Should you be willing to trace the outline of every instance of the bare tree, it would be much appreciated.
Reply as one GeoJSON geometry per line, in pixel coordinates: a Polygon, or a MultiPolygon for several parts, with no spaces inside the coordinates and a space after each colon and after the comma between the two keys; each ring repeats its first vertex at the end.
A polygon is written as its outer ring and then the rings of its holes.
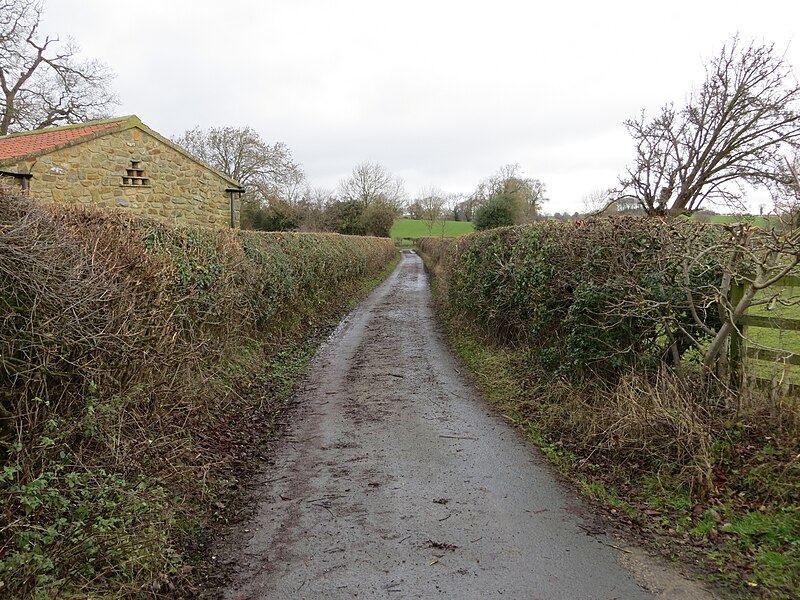
{"type": "Polygon", "coordinates": [[[395,176],[380,164],[365,161],[354,167],[350,177],[341,181],[339,185],[339,195],[343,201],[351,201],[366,207],[378,202],[386,205],[396,210],[400,210],[405,202],[405,191],[402,179],[395,176]]]}
{"type": "Polygon", "coordinates": [[[447,194],[447,200],[445,208],[448,215],[448,220],[458,221],[462,216],[462,210],[468,196],[462,192],[451,192],[447,194]]]}
{"type": "Polygon", "coordinates": [[[797,229],[800,225],[800,158],[796,156],[793,161],[786,160],[787,171],[790,182],[786,189],[786,193],[773,198],[774,204],[774,210],[784,229],[797,229]]]}
{"type": "Polygon", "coordinates": [[[305,175],[301,166],[295,162],[288,147],[280,141],[272,145],[265,142],[254,129],[247,127],[224,127],[204,129],[196,127],[175,138],[175,142],[208,164],[238,181],[244,185],[253,201],[266,205],[273,201],[280,201],[294,206],[304,195],[305,175]]]}
{"type": "Polygon", "coordinates": [[[42,0],[0,0],[0,104],[0,136],[9,133],[89,120],[110,115],[109,110],[119,102],[109,87],[114,76],[105,65],[95,60],[87,61],[78,59],[79,48],[71,41],[62,44],[58,37],[42,36],[39,31],[42,9],[42,0]]]}
{"type": "Polygon", "coordinates": [[[445,208],[447,204],[447,193],[434,186],[422,189],[419,194],[416,203],[418,204],[421,218],[425,221],[427,226],[429,235],[433,235],[434,228],[446,219],[445,212],[445,208]]]}
{"type": "Polygon", "coordinates": [[[609,199],[609,190],[600,188],[596,188],[582,196],[581,200],[583,207],[585,213],[591,215],[608,214],[614,211],[616,201],[609,199]]]}
{"type": "Polygon", "coordinates": [[[409,203],[406,208],[406,213],[410,219],[417,220],[423,220],[423,208],[420,202],[419,197],[409,203]]]}
{"type": "Polygon", "coordinates": [[[672,105],[666,105],[655,119],[647,121],[644,114],[625,123],[636,144],[636,160],[621,182],[623,194],[633,195],[648,214],[680,214],[693,212],[706,203],[720,203],[740,208],[746,185],[768,187],[779,196],[791,182],[785,167],[784,156],[800,145],[800,115],[797,111],[800,89],[791,69],[782,56],[776,55],[772,45],[743,44],[737,36],[706,66],[706,78],[699,91],[691,94],[683,108],[677,109],[672,105]]]}
{"type": "Polygon", "coordinates": [[[334,192],[328,188],[307,186],[304,188],[302,200],[297,204],[301,214],[300,230],[317,232],[333,230],[335,225],[331,217],[330,212],[331,207],[335,205],[336,199],[334,192]]]}
{"type": "Polygon", "coordinates": [[[403,181],[389,172],[386,168],[378,164],[366,161],[356,166],[349,177],[339,182],[337,210],[339,214],[337,230],[345,234],[368,235],[388,237],[395,218],[401,214],[406,200],[403,181]]]}

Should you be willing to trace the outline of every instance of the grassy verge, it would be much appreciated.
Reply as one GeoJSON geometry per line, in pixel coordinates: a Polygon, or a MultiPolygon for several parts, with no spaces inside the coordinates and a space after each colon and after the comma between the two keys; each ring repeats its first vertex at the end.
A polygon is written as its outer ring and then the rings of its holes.
{"type": "Polygon", "coordinates": [[[528,436],[579,490],[605,507],[616,519],[640,535],[665,555],[692,565],[717,585],[724,596],[788,600],[800,596],[800,511],[797,504],[800,482],[796,439],[780,438],[766,424],[760,428],[755,420],[739,421],[720,418],[707,428],[681,416],[682,408],[667,403],[664,386],[647,388],[644,379],[631,379],[629,389],[611,389],[571,382],[542,367],[539,359],[524,347],[496,344],[482,336],[470,321],[449,311],[433,280],[438,309],[453,348],[473,376],[485,397],[528,436]],[[623,425],[640,429],[641,452],[626,455],[614,453],[614,435],[623,443],[626,431],[623,425]],[[618,411],[612,423],[617,429],[606,448],[593,439],[600,413],[618,411]],[[713,491],[696,485],[698,468],[706,468],[715,484],[713,491]],[[658,433],[659,420],[676,419],[668,434],[658,433]],[[654,452],[648,445],[663,443],[661,458],[646,457],[654,452]],[[697,460],[686,461],[686,453],[695,453],[697,460]]]}

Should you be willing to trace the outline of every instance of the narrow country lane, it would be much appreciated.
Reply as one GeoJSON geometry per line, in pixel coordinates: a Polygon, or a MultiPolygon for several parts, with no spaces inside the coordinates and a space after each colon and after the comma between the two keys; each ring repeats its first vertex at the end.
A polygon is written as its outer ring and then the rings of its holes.
{"type": "Polygon", "coordinates": [[[634,549],[619,551],[620,541],[603,533],[581,500],[564,486],[521,434],[487,406],[460,372],[435,324],[427,279],[420,258],[405,251],[398,269],[347,318],[313,360],[297,396],[298,405],[285,438],[277,444],[276,464],[265,468],[256,496],[259,508],[251,519],[240,524],[218,548],[215,560],[232,567],[233,579],[221,595],[230,599],[408,598],[588,600],[666,598],[712,598],[703,589],[634,549]]]}

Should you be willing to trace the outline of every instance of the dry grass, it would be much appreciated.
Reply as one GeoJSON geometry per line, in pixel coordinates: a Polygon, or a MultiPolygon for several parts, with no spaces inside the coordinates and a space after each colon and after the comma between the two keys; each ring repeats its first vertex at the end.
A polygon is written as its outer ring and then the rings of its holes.
{"type": "Polygon", "coordinates": [[[655,377],[632,373],[622,377],[615,387],[590,403],[579,400],[580,395],[574,396],[580,405],[566,408],[573,415],[570,421],[574,423],[572,439],[585,440],[580,453],[584,461],[590,461],[595,453],[621,464],[667,464],[680,466],[682,478],[696,491],[706,490],[713,485],[714,441],[719,425],[712,417],[712,408],[706,397],[697,388],[663,369],[655,377]]]}

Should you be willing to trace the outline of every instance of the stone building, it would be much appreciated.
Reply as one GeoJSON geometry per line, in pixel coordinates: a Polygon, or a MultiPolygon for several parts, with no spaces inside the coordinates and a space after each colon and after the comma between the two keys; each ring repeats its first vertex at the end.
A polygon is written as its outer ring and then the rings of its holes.
{"type": "Polygon", "coordinates": [[[116,208],[178,224],[219,227],[236,226],[239,221],[238,198],[244,190],[238,182],[198,160],[180,147],[144,125],[135,115],[9,135],[0,137],[0,183],[19,187],[32,198],[43,202],[85,204],[116,208]]]}

